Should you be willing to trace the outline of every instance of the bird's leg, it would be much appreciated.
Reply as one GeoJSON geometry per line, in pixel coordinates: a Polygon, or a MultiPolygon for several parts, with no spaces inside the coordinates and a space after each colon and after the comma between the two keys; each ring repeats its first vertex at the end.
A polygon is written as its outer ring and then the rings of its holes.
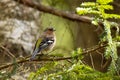
{"type": "Polygon", "coordinates": [[[42,55],[40,56],[44,55],[42,51],[41,51],[40,55],[42,55]]]}
{"type": "Polygon", "coordinates": [[[44,55],[42,51],[41,51],[39,55],[38,53],[38,59],[42,59],[40,58],[44,55]]]}

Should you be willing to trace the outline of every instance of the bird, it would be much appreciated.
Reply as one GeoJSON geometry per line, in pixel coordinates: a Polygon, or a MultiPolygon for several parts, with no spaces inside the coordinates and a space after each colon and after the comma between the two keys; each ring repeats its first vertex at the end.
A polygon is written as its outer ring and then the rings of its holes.
{"type": "Polygon", "coordinates": [[[30,60],[33,60],[38,53],[42,54],[42,52],[45,52],[52,51],[52,50],[56,43],[56,38],[55,31],[56,31],[53,27],[50,27],[46,28],[36,42],[35,46],[33,50],[32,56],[31,56],[30,60]]]}

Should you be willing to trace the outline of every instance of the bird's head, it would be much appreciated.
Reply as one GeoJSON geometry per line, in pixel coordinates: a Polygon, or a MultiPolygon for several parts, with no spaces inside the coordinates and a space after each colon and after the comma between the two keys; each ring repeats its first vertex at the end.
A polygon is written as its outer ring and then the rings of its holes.
{"type": "Polygon", "coordinates": [[[44,30],[45,31],[52,31],[52,32],[56,31],[53,27],[49,27],[44,30]]]}
{"type": "Polygon", "coordinates": [[[54,31],[56,31],[53,27],[49,27],[47,28],[43,31],[47,34],[49,34],[49,35],[54,33],[54,31]]]}

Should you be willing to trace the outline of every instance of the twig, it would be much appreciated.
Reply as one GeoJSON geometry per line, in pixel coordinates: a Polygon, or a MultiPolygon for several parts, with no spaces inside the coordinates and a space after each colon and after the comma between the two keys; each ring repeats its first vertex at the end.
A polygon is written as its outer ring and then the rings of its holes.
{"type": "MultiPolygon", "coordinates": [[[[47,57],[46,59],[45,57],[43,58],[41,57],[40,59],[36,59],[32,61],[40,61],[38,62],[43,61],[57,61],[64,60],[73,59],[73,57],[69,56],[71,57],[65,57],[53,58],[54,57],[51,58],[47,57]]],[[[88,50],[83,52],[82,55],[84,55],[88,54],[95,51],[99,49],[101,49],[107,46],[107,44],[103,45],[96,46],[94,49],[88,50]]],[[[30,61],[31,63],[30,58],[27,57],[27,58],[20,60],[16,61],[17,64],[24,63],[30,61]]],[[[10,63],[2,66],[0,66],[0,70],[7,68],[14,65],[14,63],[10,63]]],[[[80,56],[81,56],[81,55],[77,55],[80,56]]],[[[44,55],[43,54],[43,56],[44,56],[44,55]]]]}
{"type": "Polygon", "coordinates": [[[90,58],[92,67],[95,71],[94,61],[92,56],[90,52],[90,58]]]}
{"type": "Polygon", "coordinates": [[[9,55],[7,56],[9,56],[13,59],[16,58],[8,49],[1,45],[0,46],[1,48],[6,51],[9,55]]]}

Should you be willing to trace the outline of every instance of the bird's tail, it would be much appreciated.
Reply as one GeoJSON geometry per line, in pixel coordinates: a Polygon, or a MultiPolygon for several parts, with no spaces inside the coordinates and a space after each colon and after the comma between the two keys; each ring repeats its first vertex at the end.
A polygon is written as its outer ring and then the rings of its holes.
{"type": "Polygon", "coordinates": [[[39,49],[35,49],[30,59],[31,60],[33,60],[39,51],[39,49]]]}

